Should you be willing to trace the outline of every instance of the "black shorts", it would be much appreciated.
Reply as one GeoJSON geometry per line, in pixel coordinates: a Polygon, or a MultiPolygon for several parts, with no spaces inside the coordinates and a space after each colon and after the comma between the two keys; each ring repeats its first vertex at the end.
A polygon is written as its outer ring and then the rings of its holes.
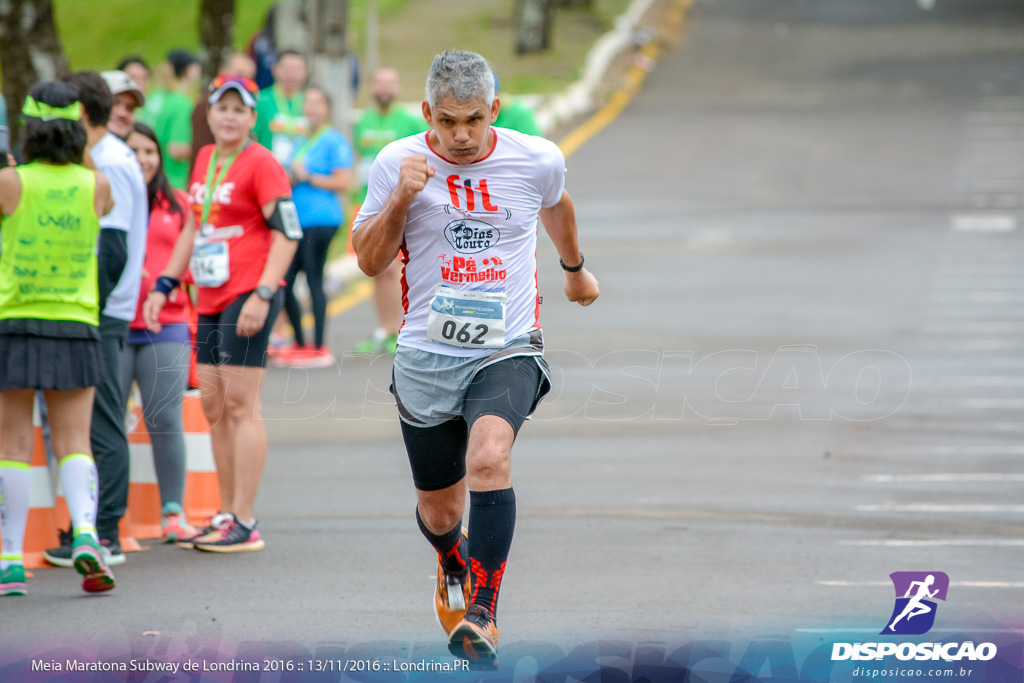
{"type": "Polygon", "coordinates": [[[524,422],[550,388],[550,383],[541,369],[542,358],[531,356],[516,356],[489,365],[476,372],[464,398],[461,416],[432,427],[417,427],[400,420],[404,440],[416,488],[425,491],[442,490],[461,481],[466,476],[466,454],[469,432],[476,420],[485,415],[498,416],[508,422],[516,436],[524,422]]]}
{"type": "Polygon", "coordinates": [[[252,367],[266,367],[269,338],[275,322],[283,306],[283,293],[280,289],[270,302],[270,307],[264,326],[259,332],[248,337],[242,337],[237,334],[236,328],[241,309],[252,292],[243,293],[219,313],[209,315],[199,314],[196,338],[196,359],[198,363],[210,365],[226,365],[252,367]]]}

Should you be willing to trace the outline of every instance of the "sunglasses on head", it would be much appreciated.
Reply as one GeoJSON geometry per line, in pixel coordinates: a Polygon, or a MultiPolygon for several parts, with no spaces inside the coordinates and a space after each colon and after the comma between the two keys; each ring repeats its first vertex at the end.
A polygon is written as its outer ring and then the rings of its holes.
{"type": "Polygon", "coordinates": [[[240,85],[247,91],[254,96],[259,96],[259,89],[256,83],[247,77],[235,75],[221,75],[214,79],[210,87],[210,92],[214,92],[228,84],[236,84],[240,85]]]}

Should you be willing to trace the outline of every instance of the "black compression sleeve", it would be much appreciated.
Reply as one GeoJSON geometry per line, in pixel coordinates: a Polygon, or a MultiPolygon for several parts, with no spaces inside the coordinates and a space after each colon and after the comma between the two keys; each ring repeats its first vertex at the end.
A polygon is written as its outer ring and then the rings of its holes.
{"type": "Polygon", "coordinates": [[[99,302],[101,312],[105,309],[107,300],[119,281],[126,265],[128,256],[127,247],[127,231],[109,228],[100,229],[98,258],[99,302]]]}

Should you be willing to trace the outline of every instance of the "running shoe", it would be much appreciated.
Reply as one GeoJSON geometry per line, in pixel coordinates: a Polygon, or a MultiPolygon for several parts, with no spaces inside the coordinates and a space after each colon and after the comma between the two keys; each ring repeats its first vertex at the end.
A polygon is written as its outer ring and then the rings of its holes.
{"type": "Polygon", "coordinates": [[[470,669],[497,670],[498,664],[496,649],[499,637],[493,618],[486,609],[478,605],[474,604],[469,606],[464,619],[458,623],[449,638],[448,649],[453,656],[469,660],[470,669]]]}
{"type": "Polygon", "coordinates": [[[196,536],[198,531],[196,528],[188,524],[182,512],[180,505],[173,503],[169,503],[162,509],[162,542],[167,543],[173,543],[181,539],[192,538],[196,536]]]}
{"type": "Polygon", "coordinates": [[[397,347],[397,333],[388,335],[383,329],[377,328],[369,339],[363,341],[356,344],[353,349],[355,353],[364,354],[394,354],[397,347]]]}
{"type": "MultiPolygon", "coordinates": [[[[453,574],[446,574],[442,565],[440,556],[438,556],[437,578],[434,596],[434,611],[438,623],[444,631],[446,635],[450,635],[453,629],[465,616],[470,597],[470,585],[468,569],[463,572],[461,576],[453,574]]],[[[463,542],[468,542],[468,530],[463,526],[462,531],[463,542]]]]}
{"type": "Polygon", "coordinates": [[[262,550],[265,546],[256,528],[256,521],[250,526],[242,525],[232,513],[229,523],[221,528],[217,533],[208,535],[193,541],[194,547],[203,551],[224,553],[253,552],[262,550]]]}
{"type": "Polygon", "coordinates": [[[279,347],[272,353],[268,350],[268,356],[272,364],[276,366],[286,367],[295,365],[297,360],[304,357],[308,354],[308,349],[293,343],[279,347]]]}
{"type": "Polygon", "coordinates": [[[208,536],[212,538],[216,537],[222,527],[228,524],[232,518],[231,514],[223,513],[219,513],[210,519],[210,522],[203,528],[196,531],[194,535],[181,538],[175,541],[176,545],[183,548],[190,549],[194,548],[194,542],[199,539],[208,536]]]}
{"type": "Polygon", "coordinates": [[[97,539],[89,534],[83,533],[76,536],[72,544],[73,551],[72,556],[73,565],[78,572],[83,575],[82,587],[84,591],[94,593],[108,591],[115,587],[114,577],[104,559],[104,554],[97,539]]]}
{"type": "Polygon", "coordinates": [[[51,564],[61,567],[70,568],[73,566],[72,555],[72,547],[73,535],[71,529],[63,530],[59,528],[59,547],[48,549],[43,551],[43,558],[51,564]]]}
{"type": "Polygon", "coordinates": [[[331,367],[336,365],[336,360],[329,350],[325,348],[318,349],[308,346],[306,347],[292,347],[271,359],[272,364],[279,367],[295,367],[310,368],[331,367]]]}
{"type": "Polygon", "coordinates": [[[301,367],[314,368],[334,367],[336,364],[336,359],[327,347],[309,348],[309,354],[303,362],[301,362],[301,367]]]}
{"type": "Polygon", "coordinates": [[[23,564],[13,564],[0,571],[0,596],[15,595],[25,595],[27,591],[26,575],[23,564]]]}
{"type": "MultiPolygon", "coordinates": [[[[44,559],[49,563],[59,567],[70,568],[74,567],[73,556],[73,534],[71,529],[59,530],[59,547],[48,549],[43,552],[44,559]]],[[[114,536],[113,538],[101,538],[99,541],[101,549],[104,553],[104,560],[108,566],[120,566],[126,563],[126,557],[122,549],[118,538],[114,536]]]]}

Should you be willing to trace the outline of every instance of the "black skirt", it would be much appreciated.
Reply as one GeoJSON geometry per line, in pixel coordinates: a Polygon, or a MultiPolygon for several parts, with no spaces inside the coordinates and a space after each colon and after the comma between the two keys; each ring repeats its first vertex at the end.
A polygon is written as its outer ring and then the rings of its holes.
{"type": "Polygon", "coordinates": [[[20,334],[0,334],[0,391],[27,389],[65,391],[94,387],[106,378],[106,369],[99,338],[58,338],[20,334]]]}

